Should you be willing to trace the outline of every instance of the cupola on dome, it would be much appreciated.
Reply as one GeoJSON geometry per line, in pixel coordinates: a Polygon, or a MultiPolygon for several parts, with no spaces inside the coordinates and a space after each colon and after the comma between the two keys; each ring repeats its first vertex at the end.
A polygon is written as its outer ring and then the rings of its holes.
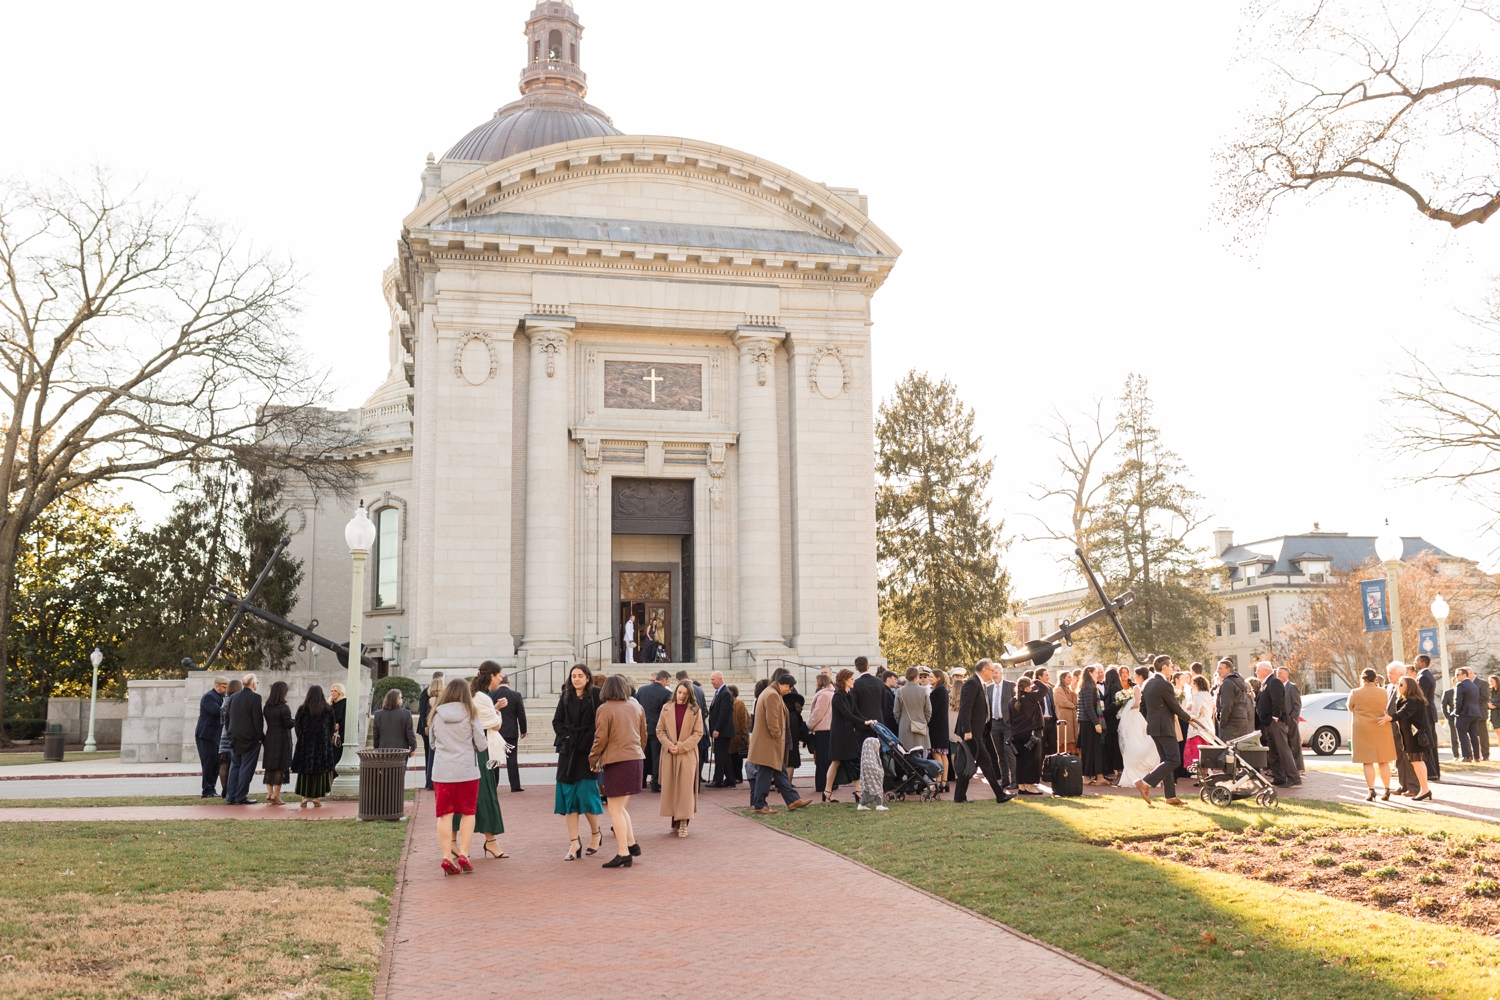
{"type": "Polygon", "coordinates": [[[521,99],[498,109],[490,120],[473,129],[444,155],[444,159],[493,162],[534,148],[577,139],[621,134],[607,114],[583,100],[587,93],[586,75],[580,68],[582,25],[569,0],[541,0],[526,22],[527,62],[520,75],[521,99]]]}

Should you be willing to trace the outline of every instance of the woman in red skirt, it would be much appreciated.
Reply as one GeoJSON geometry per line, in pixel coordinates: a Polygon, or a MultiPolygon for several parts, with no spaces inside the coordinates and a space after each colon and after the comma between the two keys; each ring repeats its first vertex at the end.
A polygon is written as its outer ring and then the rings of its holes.
{"type": "Polygon", "coordinates": [[[486,737],[480,725],[468,684],[461,680],[452,680],[444,689],[429,726],[429,737],[433,752],[432,776],[435,793],[438,833],[442,851],[442,869],[446,875],[473,872],[468,856],[474,830],[480,779],[477,753],[487,749],[486,737]],[[460,816],[459,827],[455,834],[452,816],[460,816]]]}

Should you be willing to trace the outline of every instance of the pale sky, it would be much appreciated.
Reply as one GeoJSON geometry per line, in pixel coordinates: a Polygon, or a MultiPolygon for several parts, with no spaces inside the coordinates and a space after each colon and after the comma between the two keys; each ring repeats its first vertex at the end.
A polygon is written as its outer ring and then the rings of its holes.
{"type": "MultiPolygon", "coordinates": [[[[1252,101],[1253,68],[1233,61],[1238,14],[1234,3],[1053,4],[763,1],[751,7],[687,0],[575,0],[586,29],[583,60],[594,102],[626,133],[688,136],[733,146],[829,184],[857,186],[870,197],[871,216],[905,251],[873,306],[877,395],[914,367],[954,379],[997,460],[993,507],[1017,541],[1006,558],[1022,598],[1066,584],[1047,547],[1018,540],[1034,527],[1030,485],[1051,476],[1051,448],[1039,430],[1053,407],[1075,411],[1118,394],[1129,371],[1149,377],[1164,440],[1186,460],[1212,527],[1231,526],[1240,541],[1313,528],[1374,534],[1386,516],[1401,532],[1492,563],[1479,509],[1436,488],[1401,484],[1402,467],[1382,450],[1386,394],[1403,344],[1435,358],[1479,334],[1459,313],[1476,308],[1498,270],[1483,225],[1455,232],[1424,220],[1395,197],[1285,202],[1263,236],[1240,248],[1214,219],[1213,154],[1252,101]]],[[[204,207],[260,244],[290,253],[308,274],[301,326],[311,351],[337,370],[342,406],[357,405],[385,375],[387,315],[378,289],[429,151],[438,155],[516,95],[530,0],[481,3],[21,4],[7,13],[9,98],[0,105],[0,174],[36,177],[99,163],[163,187],[198,193],[204,207]]]]}

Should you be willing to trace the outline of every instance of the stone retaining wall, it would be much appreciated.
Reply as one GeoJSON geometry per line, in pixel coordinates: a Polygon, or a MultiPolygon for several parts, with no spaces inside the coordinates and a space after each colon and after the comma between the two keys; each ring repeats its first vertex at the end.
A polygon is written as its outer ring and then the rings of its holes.
{"type": "MultiPolygon", "coordinates": [[[[46,720],[49,725],[62,724],[65,744],[83,744],[87,737],[90,711],[90,699],[86,697],[52,697],[48,699],[46,720]]],[[[122,726],[127,713],[128,700],[99,698],[95,713],[95,739],[97,747],[115,747],[121,743],[122,726]]]]}

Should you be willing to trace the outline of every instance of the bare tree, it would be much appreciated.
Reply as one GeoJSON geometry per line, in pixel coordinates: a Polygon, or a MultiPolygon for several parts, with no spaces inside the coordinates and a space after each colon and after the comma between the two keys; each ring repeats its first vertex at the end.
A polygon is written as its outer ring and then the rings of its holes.
{"type": "Polygon", "coordinates": [[[1421,214],[1454,227],[1487,222],[1500,206],[1500,5],[1492,0],[1341,2],[1335,0],[1261,0],[1250,5],[1251,25],[1245,36],[1246,53],[1267,63],[1272,77],[1262,106],[1224,151],[1223,193],[1227,212],[1242,219],[1265,214],[1284,194],[1336,189],[1396,192],[1410,200],[1421,214]]]}
{"type": "Polygon", "coordinates": [[[1056,444],[1060,485],[1050,488],[1038,483],[1030,499],[1039,503],[1061,506],[1069,510],[1068,527],[1060,529],[1041,517],[1032,516],[1041,525],[1042,533],[1035,536],[1023,536],[1023,541],[1057,541],[1067,543],[1068,551],[1058,559],[1070,568],[1072,575],[1082,576],[1072,550],[1081,548],[1092,563],[1094,535],[1093,518],[1101,490],[1105,488],[1104,475],[1096,469],[1096,463],[1118,428],[1108,425],[1103,415],[1103,399],[1096,399],[1094,413],[1084,420],[1092,426],[1075,427],[1062,413],[1054,409],[1054,427],[1046,437],[1056,444]]]}
{"type": "Polygon", "coordinates": [[[5,696],[4,652],[11,612],[18,541],[38,516],[59,497],[96,483],[151,479],[186,464],[237,463],[250,469],[295,469],[320,486],[347,489],[345,463],[328,461],[353,432],[313,405],[326,397],[325,377],[303,358],[286,323],[295,312],[297,275],[289,263],[242,249],[232,234],[197,214],[190,200],[149,201],[136,189],[118,192],[106,173],[97,171],[85,180],[36,186],[17,181],[0,185],[0,470],[5,496],[0,511],[0,712],[5,696]]]}

